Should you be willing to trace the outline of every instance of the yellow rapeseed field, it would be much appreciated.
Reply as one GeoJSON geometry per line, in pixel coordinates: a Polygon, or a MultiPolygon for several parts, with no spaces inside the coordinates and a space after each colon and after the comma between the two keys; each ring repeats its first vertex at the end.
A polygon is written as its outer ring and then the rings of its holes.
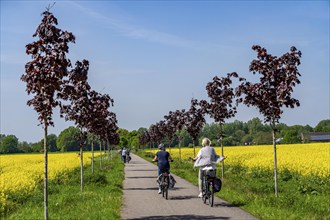
{"type": "MultiPolygon", "coordinates": [[[[325,178],[330,176],[330,143],[311,143],[307,144],[303,144],[277,145],[277,166],[279,171],[286,169],[299,173],[302,175],[314,175],[325,178]]],[[[260,145],[256,146],[224,147],[224,154],[227,158],[225,164],[232,165],[236,165],[238,164],[250,168],[258,168],[270,170],[274,169],[274,150],[273,145],[265,145],[263,146],[260,145]]],[[[192,148],[181,148],[181,155],[183,160],[189,159],[189,157],[194,157],[194,153],[192,148]]],[[[173,158],[179,158],[179,149],[171,149],[171,154],[173,158]]],[[[215,147],[217,154],[221,155],[221,147],[215,147]]],[[[196,154],[197,154],[200,148],[196,148],[196,154]]]]}
{"type": "MultiPolygon", "coordinates": [[[[1,209],[5,209],[7,197],[17,195],[24,196],[32,194],[39,183],[43,183],[44,173],[44,154],[22,154],[20,155],[0,155],[0,205],[1,209]]],[[[57,153],[48,155],[48,178],[51,180],[57,177],[64,178],[68,178],[67,174],[76,168],[80,166],[80,158],[78,153],[57,153]]],[[[91,164],[91,156],[90,152],[84,152],[84,164],[91,164]]],[[[100,154],[95,153],[95,157],[100,154]]]]}

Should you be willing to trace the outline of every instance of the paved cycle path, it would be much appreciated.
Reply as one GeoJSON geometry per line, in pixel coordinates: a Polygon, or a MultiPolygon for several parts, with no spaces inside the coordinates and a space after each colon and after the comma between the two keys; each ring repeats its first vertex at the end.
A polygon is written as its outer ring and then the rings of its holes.
{"type": "Polygon", "coordinates": [[[123,206],[121,210],[121,219],[126,220],[143,220],[178,219],[192,220],[197,219],[201,220],[208,219],[257,219],[257,218],[239,208],[236,207],[223,200],[216,197],[214,199],[214,206],[211,207],[203,203],[201,198],[197,198],[198,192],[198,188],[185,180],[175,175],[173,175],[177,182],[173,190],[169,190],[168,199],[163,198],[161,194],[158,194],[158,186],[156,182],[157,174],[157,166],[133,154],[130,163],[125,165],[125,178],[123,188],[123,206]]]}

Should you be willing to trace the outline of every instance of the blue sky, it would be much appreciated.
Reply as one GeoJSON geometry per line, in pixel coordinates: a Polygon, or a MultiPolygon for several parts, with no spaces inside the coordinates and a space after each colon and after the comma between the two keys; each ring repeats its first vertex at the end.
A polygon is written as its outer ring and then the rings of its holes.
{"type": "MultiPolygon", "coordinates": [[[[205,86],[215,76],[221,76],[234,71],[251,81],[257,79],[248,70],[250,62],[257,57],[251,48],[254,43],[264,47],[273,55],[280,56],[289,51],[291,46],[295,46],[303,53],[299,69],[302,83],[294,88],[293,97],[300,99],[301,107],[293,109],[285,109],[280,122],[290,125],[297,124],[315,126],[320,120],[329,119],[329,5],[329,1],[57,1],[51,10],[59,22],[58,28],[72,32],[76,38],[76,44],[70,44],[68,57],[72,63],[78,60],[86,59],[90,61],[89,81],[93,89],[102,93],[108,93],[115,101],[115,106],[111,110],[117,114],[119,127],[131,130],[149,126],[161,120],[170,111],[189,108],[191,98],[207,99],[205,86]]],[[[29,98],[25,90],[26,84],[19,80],[24,71],[24,66],[31,58],[25,54],[25,45],[38,39],[32,37],[42,18],[41,13],[54,1],[1,1],[1,134],[14,134],[22,141],[35,142],[43,138],[43,131],[37,120],[37,113],[25,103],[29,98]]],[[[261,117],[256,109],[239,106],[237,116],[227,121],[239,120],[245,122],[255,117],[261,117]]],[[[58,134],[73,123],[60,118],[58,109],[54,109],[54,117],[55,126],[49,129],[49,133],[58,134]]]]}

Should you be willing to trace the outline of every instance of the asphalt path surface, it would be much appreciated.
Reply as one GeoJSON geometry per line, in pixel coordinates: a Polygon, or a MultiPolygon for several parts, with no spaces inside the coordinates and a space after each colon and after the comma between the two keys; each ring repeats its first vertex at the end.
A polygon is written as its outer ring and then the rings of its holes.
{"type": "Polygon", "coordinates": [[[132,159],[129,164],[125,164],[125,178],[123,188],[123,206],[121,210],[121,219],[126,220],[142,220],[179,219],[192,220],[197,219],[201,220],[218,219],[257,219],[257,218],[239,208],[234,206],[223,200],[216,197],[214,199],[214,206],[211,207],[203,203],[202,199],[197,197],[198,193],[198,187],[177,176],[172,174],[176,180],[176,184],[174,188],[169,190],[168,199],[163,198],[161,194],[158,194],[158,186],[156,182],[157,174],[157,166],[133,154],[131,154],[132,159]]]}

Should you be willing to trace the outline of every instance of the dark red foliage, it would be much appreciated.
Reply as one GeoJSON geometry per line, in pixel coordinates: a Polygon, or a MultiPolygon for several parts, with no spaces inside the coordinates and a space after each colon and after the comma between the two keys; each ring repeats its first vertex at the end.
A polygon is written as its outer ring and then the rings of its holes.
{"type": "MultiPolygon", "coordinates": [[[[185,126],[188,132],[193,139],[194,140],[197,138],[200,131],[206,122],[204,116],[205,111],[204,110],[198,102],[197,99],[192,99],[191,101],[191,105],[190,109],[186,112],[184,120],[185,120],[185,126]]],[[[202,102],[203,104],[205,103],[203,102],[202,102]]]]}
{"type": "Polygon", "coordinates": [[[208,113],[211,117],[215,119],[215,122],[224,123],[226,119],[234,117],[237,112],[236,107],[233,103],[233,100],[235,97],[234,89],[231,87],[232,83],[232,78],[238,78],[238,74],[235,72],[231,72],[233,73],[228,73],[226,77],[222,77],[220,78],[216,76],[213,78],[213,82],[209,82],[206,87],[207,92],[210,99],[210,103],[204,100],[200,101],[200,105],[204,112],[208,113]]]}
{"type": "Polygon", "coordinates": [[[141,145],[145,145],[149,143],[150,141],[150,136],[148,131],[145,131],[139,138],[139,142],[141,145]]]}
{"type": "Polygon", "coordinates": [[[118,128],[117,123],[116,114],[109,111],[110,106],[112,106],[114,101],[112,100],[108,94],[102,95],[92,90],[87,81],[88,77],[87,76],[89,67],[89,63],[86,59],[81,62],[77,60],[76,66],[69,74],[69,78],[63,86],[62,91],[59,95],[59,97],[70,103],[61,105],[61,116],[68,120],[74,121],[77,126],[81,129],[85,129],[89,132],[96,134],[102,139],[109,142],[111,144],[115,144],[119,143],[119,137],[116,132],[118,128]]]}
{"type": "Polygon", "coordinates": [[[26,45],[26,53],[32,57],[32,61],[28,62],[25,66],[25,74],[22,75],[21,80],[26,82],[26,90],[28,95],[32,94],[35,96],[26,103],[30,106],[33,106],[38,113],[38,118],[41,124],[42,124],[46,127],[53,124],[52,118],[53,108],[60,104],[55,95],[60,91],[61,87],[64,83],[63,78],[67,76],[68,72],[67,68],[71,66],[70,60],[66,58],[66,53],[68,53],[68,43],[76,40],[72,33],[59,29],[55,26],[58,24],[56,19],[51,12],[45,11],[42,15],[44,16],[33,37],[38,37],[39,40],[26,45]]]}
{"type": "Polygon", "coordinates": [[[180,131],[185,125],[185,114],[186,114],[184,109],[180,110],[177,110],[173,112],[171,110],[168,115],[164,117],[166,121],[166,136],[171,140],[172,140],[176,132],[176,131],[180,131]]]}
{"type": "Polygon", "coordinates": [[[293,108],[300,105],[299,101],[291,97],[295,85],[300,84],[299,76],[301,76],[297,68],[300,64],[301,52],[294,47],[291,47],[290,52],[287,53],[278,58],[278,57],[268,54],[266,49],[256,45],[251,48],[257,52],[257,59],[252,61],[249,69],[253,74],[258,73],[260,74],[260,81],[256,83],[247,82],[245,79],[241,79],[242,83],[238,88],[236,94],[239,96],[244,96],[237,101],[242,102],[248,106],[255,106],[259,109],[260,113],[264,115],[265,119],[265,122],[271,122],[271,125],[278,123],[282,113],[283,113],[282,106],[293,108]]]}
{"type": "Polygon", "coordinates": [[[150,126],[149,130],[150,140],[157,143],[161,141],[162,140],[164,136],[162,132],[161,131],[159,124],[160,123],[156,123],[154,126],[154,124],[150,126]]]}

